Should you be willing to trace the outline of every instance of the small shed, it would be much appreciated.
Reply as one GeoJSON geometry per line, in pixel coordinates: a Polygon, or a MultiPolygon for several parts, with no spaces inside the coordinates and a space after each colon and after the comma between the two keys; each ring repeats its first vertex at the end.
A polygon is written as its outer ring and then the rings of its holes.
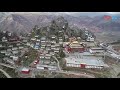
{"type": "Polygon", "coordinates": [[[22,68],[21,72],[24,74],[29,74],[30,73],[30,69],[26,68],[22,68]]]}

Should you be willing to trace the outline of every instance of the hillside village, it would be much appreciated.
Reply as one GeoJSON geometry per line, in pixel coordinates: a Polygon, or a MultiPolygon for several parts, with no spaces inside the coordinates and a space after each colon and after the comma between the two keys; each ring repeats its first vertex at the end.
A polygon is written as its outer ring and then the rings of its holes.
{"type": "MultiPolygon", "coordinates": [[[[0,63],[4,65],[8,65],[14,68],[18,74],[18,77],[24,78],[35,77],[41,75],[43,71],[47,72],[47,71],[52,73],[53,72],[66,74],[67,73],[73,74],[74,73],[80,77],[84,76],[85,77],[92,77],[94,78],[97,76],[90,72],[95,71],[100,72],[102,71],[106,73],[105,71],[108,71],[111,67],[105,62],[106,54],[107,49],[103,47],[100,46],[98,41],[96,39],[95,35],[86,28],[81,28],[81,29],[77,31],[70,28],[68,22],[62,17],[60,17],[55,20],[52,21],[50,26],[46,27],[38,27],[37,25],[33,27],[32,31],[25,36],[21,35],[22,36],[18,36],[13,33],[6,31],[1,32],[0,49],[0,63]],[[82,75],[77,72],[83,72],[83,75],[82,75]]],[[[45,76],[43,77],[47,77],[47,75],[45,76]]],[[[112,76],[107,76],[110,77],[112,76]]]]}

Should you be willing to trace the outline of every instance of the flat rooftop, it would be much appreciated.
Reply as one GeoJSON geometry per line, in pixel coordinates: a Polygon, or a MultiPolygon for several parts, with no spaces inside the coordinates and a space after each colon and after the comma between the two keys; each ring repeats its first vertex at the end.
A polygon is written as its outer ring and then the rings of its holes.
{"type": "Polygon", "coordinates": [[[89,49],[96,50],[105,50],[103,48],[99,47],[93,47],[89,49]]]}
{"type": "Polygon", "coordinates": [[[102,56],[96,56],[90,53],[90,52],[76,53],[78,52],[70,54],[69,53],[69,57],[65,58],[67,63],[78,64],[84,63],[90,65],[94,65],[99,66],[99,65],[103,66],[107,66],[103,61],[103,60],[102,56]]]}
{"type": "Polygon", "coordinates": [[[46,65],[44,65],[38,64],[37,67],[43,67],[54,68],[58,68],[56,66],[46,65]]]}
{"type": "Polygon", "coordinates": [[[79,58],[80,57],[76,58],[72,57],[67,57],[69,58],[65,58],[66,62],[66,63],[71,64],[84,64],[98,66],[108,66],[108,65],[104,63],[101,59],[91,59],[79,58]]]}
{"type": "Polygon", "coordinates": [[[69,53],[69,56],[84,56],[88,57],[86,56],[97,57],[98,59],[98,55],[93,54],[89,52],[84,52],[82,53],[76,52],[72,53],[69,53]]]}

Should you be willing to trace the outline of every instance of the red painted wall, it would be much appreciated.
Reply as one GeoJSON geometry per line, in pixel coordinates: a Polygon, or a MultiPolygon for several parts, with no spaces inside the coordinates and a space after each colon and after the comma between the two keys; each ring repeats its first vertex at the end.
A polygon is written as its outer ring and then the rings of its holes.
{"type": "Polygon", "coordinates": [[[29,74],[30,73],[30,69],[29,71],[20,71],[25,74],[29,74]]]}
{"type": "Polygon", "coordinates": [[[84,64],[80,64],[81,69],[82,68],[85,68],[86,65],[84,64]]]}

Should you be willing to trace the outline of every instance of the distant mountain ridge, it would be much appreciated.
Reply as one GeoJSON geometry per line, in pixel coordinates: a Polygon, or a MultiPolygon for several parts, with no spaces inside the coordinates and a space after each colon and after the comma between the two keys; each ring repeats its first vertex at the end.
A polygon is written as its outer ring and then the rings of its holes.
{"type": "Polygon", "coordinates": [[[12,13],[4,12],[0,12],[0,23],[8,16],[12,13]]]}
{"type": "MultiPolygon", "coordinates": [[[[95,32],[99,32],[110,31],[111,33],[111,30],[118,31],[120,30],[120,20],[116,21],[108,21],[104,20],[104,15],[111,15],[109,14],[95,14],[95,15],[95,17],[91,17],[86,14],[86,16],[84,13],[82,14],[71,15],[67,14],[62,14],[64,13],[60,14],[61,13],[55,14],[49,13],[48,15],[46,14],[34,14],[30,13],[32,14],[26,14],[14,13],[10,12],[12,13],[0,13],[0,22],[1,20],[0,25],[0,30],[2,31],[4,30],[13,32],[22,33],[26,33],[30,32],[32,28],[36,25],[40,26],[38,27],[49,26],[51,21],[54,19],[59,18],[57,17],[62,16],[69,22],[69,26],[72,27],[77,26],[79,28],[84,28],[84,27],[89,29],[90,31],[95,32]],[[100,16],[96,16],[96,15],[98,15],[100,16]]],[[[120,14],[116,15],[119,16],[119,15],[120,14]]]]}

